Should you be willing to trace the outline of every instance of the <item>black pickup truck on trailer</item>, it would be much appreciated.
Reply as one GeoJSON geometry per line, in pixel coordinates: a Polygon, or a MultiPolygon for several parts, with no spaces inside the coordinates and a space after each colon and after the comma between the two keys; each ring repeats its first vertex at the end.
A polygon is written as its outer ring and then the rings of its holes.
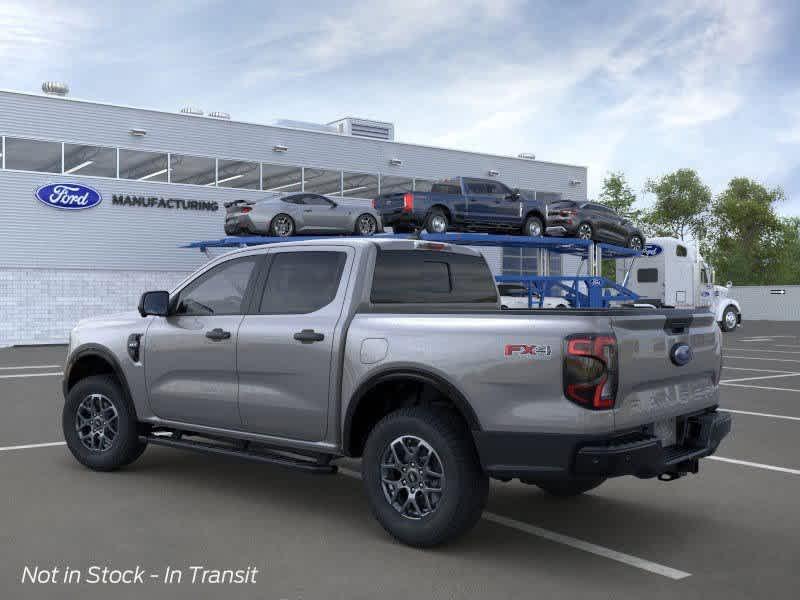
{"type": "Polygon", "coordinates": [[[444,233],[448,231],[476,231],[502,233],[516,233],[532,236],[543,236],[546,229],[547,204],[536,198],[535,193],[512,189],[495,180],[457,177],[434,183],[430,192],[415,192],[383,194],[373,201],[373,207],[380,212],[383,224],[400,233],[422,228],[431,233],[444,233]]]}

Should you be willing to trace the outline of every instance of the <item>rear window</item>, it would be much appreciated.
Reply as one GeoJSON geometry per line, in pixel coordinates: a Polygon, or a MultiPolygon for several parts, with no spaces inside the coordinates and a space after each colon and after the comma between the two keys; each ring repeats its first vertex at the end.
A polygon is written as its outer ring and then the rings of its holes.
{"type": "Polygon", "coordinates": [[[377,304],[422,303],[497,303],[497,297],[492,274],[482,257],[436,251],[416,250],[391,250],[378,252],[372,286],[371,301],[377,304]]]}
{"type": "Polygon", "coordinates": [[[637,274],[637,283],[654,283],[658,281],[658,268],[644,268],[642,269],[638,269],[637,274]]]}
{"type": "Polygon", "coordinates": [[[436,193],[452,195],[461,195],[461,190],[459,185],[449,184],[437,183],[432,185],[431,189],[431,193],[436,193]]]}

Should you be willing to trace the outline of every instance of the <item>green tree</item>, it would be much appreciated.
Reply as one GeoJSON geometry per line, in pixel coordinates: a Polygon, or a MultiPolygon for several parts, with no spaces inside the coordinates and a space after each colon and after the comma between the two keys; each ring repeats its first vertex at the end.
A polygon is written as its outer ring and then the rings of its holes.
{"type": "Polygon", "coordinates": [[[706,218],[712,197],[710,188],[704,184],[696,172],[692,169],[684,168],[655,179],[648,179],[643,191],[655,194],[656,202],[644,217],[644,223],[649,234],[679,237],[682,241],[687,235],[691,235],[696,241],[701,241],[707,234],[706,218]]]}
{"type": "Polygon", "coordinates": [[[635,221],[639,219],[642,211],[632,208],[637,199],[626,179],[623,172],[608,172],[604,180],[602,190],[598,198],[598,201],[623,216],[635,221]]]}
{"type": "Polygon", "coordinates": [[[779,188],[768,189],[761,184],[749,178],[739,177],[731,180],[725,190],[717,196],[711,209],[711,234],[708,243],[709,258],[719,275],[720,281],[731,280],[741,284],[757,284],[778,283],[778,275],[782,278],[791,277],[796,268],[793,255],[798,242],[797,220],[781,220],[776,213],[774,204],[784,199],[783,191],[779,188]]]}

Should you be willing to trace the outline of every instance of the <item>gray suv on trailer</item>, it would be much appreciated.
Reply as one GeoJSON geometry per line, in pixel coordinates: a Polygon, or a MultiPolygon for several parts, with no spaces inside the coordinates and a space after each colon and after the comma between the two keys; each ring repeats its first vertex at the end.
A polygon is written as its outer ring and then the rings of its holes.
{"type": "Polygon", "coordinates": [[[698,470],[699,459],[713,453],[730,428],[730,415],[717,411],[721,356],[720,332],[710,312],[643,309],[502,311],[492,275],[483,257],[471,249],[418,240],[341,238],[258,246],[231,252],[207,264],[171,291],[145,292],[137,312],[81,321],[72,332],[64,377],[63,431],[70,451],[81,464],[98,471],[114,470],[135,461],[150,444],[216,453],[319,473],[335,473],[335,458],[360,456],[364,487],[373,513],[386,530],[404,543],[422,547],[443,543],[470,529],[480,516],[487,499],[489,478],[518,478],[559,496],[580,494],[619,474],[670,480],[698,470]]]}

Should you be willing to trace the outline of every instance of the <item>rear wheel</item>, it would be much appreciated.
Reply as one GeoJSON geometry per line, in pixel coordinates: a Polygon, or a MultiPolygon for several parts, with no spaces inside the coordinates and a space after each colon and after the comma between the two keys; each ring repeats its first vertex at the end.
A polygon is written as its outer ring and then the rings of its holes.
{"type": "Polygon", "coordinates": [[[443,234],[447,232],[449,226],[449,222],[446,214],[440,209],[433,209],[428,216],[424,228],[429,233],[443,234]]]}
{"type": "Polygon", "coordinates": [[[129,464],[136,460],[146,448],[146,443],[139,441],[137,420],[134,408],[122,389],[118,381],[112,376],[105,375],[89,377],[78,382],[68,393],[62,414],[62,428],[68,448],[76,459],[82,464],[94,470],[110,471],[129,464]]]}
{"type": "Polygon", "coordinates": [[[294,234],[295,226],[293,219],[289,216],[281,213],[275,216],[272,220],[270,227],[271,234],[276,237],[288,237],[294,234]]]}
{"type": "Polygon", "coordinates": [[[544,226],[541,218],[534,216],[530,216],[526,221],[523,230],[523,234],[528,236],[535,237],[539,237],[543,235],[544,230],[544,226]]]}
{"type": "Polygon", "coordinates": [[[738,327],[738,311],[732,306],[728,306],[723,312],[722,319],[720,323],[720,327],[723,332],[730,332],[734,330],[738,327]]]}
{"type": "Polygon", "coordinates": [[[590,223],[584,222],[579,225],[576,232],[576,238],[582,239],[591,240],[593,236],[593,229],[590,223]]]}
{"type": "Polygon", "coordinates": [[[605,478],[593,478],[589,479],[572,479],[536,481],[535,484],[541,489],[551,495],[559,497],[569,497],[579,495],[601,485],[605,480],[605,478]]]}
{"type": "Polygon", "coordinates": [[[643,246],[643,240],[641,236],[637,235],[632,235],[628,241],[628,247],[635,250],[642,250],[643,246]]]}
{"type": "Polygon", "coordinates": [[[372,511],[386,531],[401,542],[415,547],[430,547],[450,541],[471,529],[480,517],[488,496],[488,478],[482,469],[467,426],[457,414],[444,410],[415,407],[398,410],[384,417],[372,430],[367,440],[362,461],[363,480],[372,511]]]}
{"type": "Polygon", "coordinates": [[[241,229],[237,226],[232,225],[228,225],[226,224],[224,228],[225,234],[229,236],[237,236],[241,234],[241,229]]]}
{"type": "Polygon", "coordinates": [[[377,220],[371,215],[366,213],[359,216],[356,222],[356,233],[362,236],[373,236],[377,231],[377,220]]]}

